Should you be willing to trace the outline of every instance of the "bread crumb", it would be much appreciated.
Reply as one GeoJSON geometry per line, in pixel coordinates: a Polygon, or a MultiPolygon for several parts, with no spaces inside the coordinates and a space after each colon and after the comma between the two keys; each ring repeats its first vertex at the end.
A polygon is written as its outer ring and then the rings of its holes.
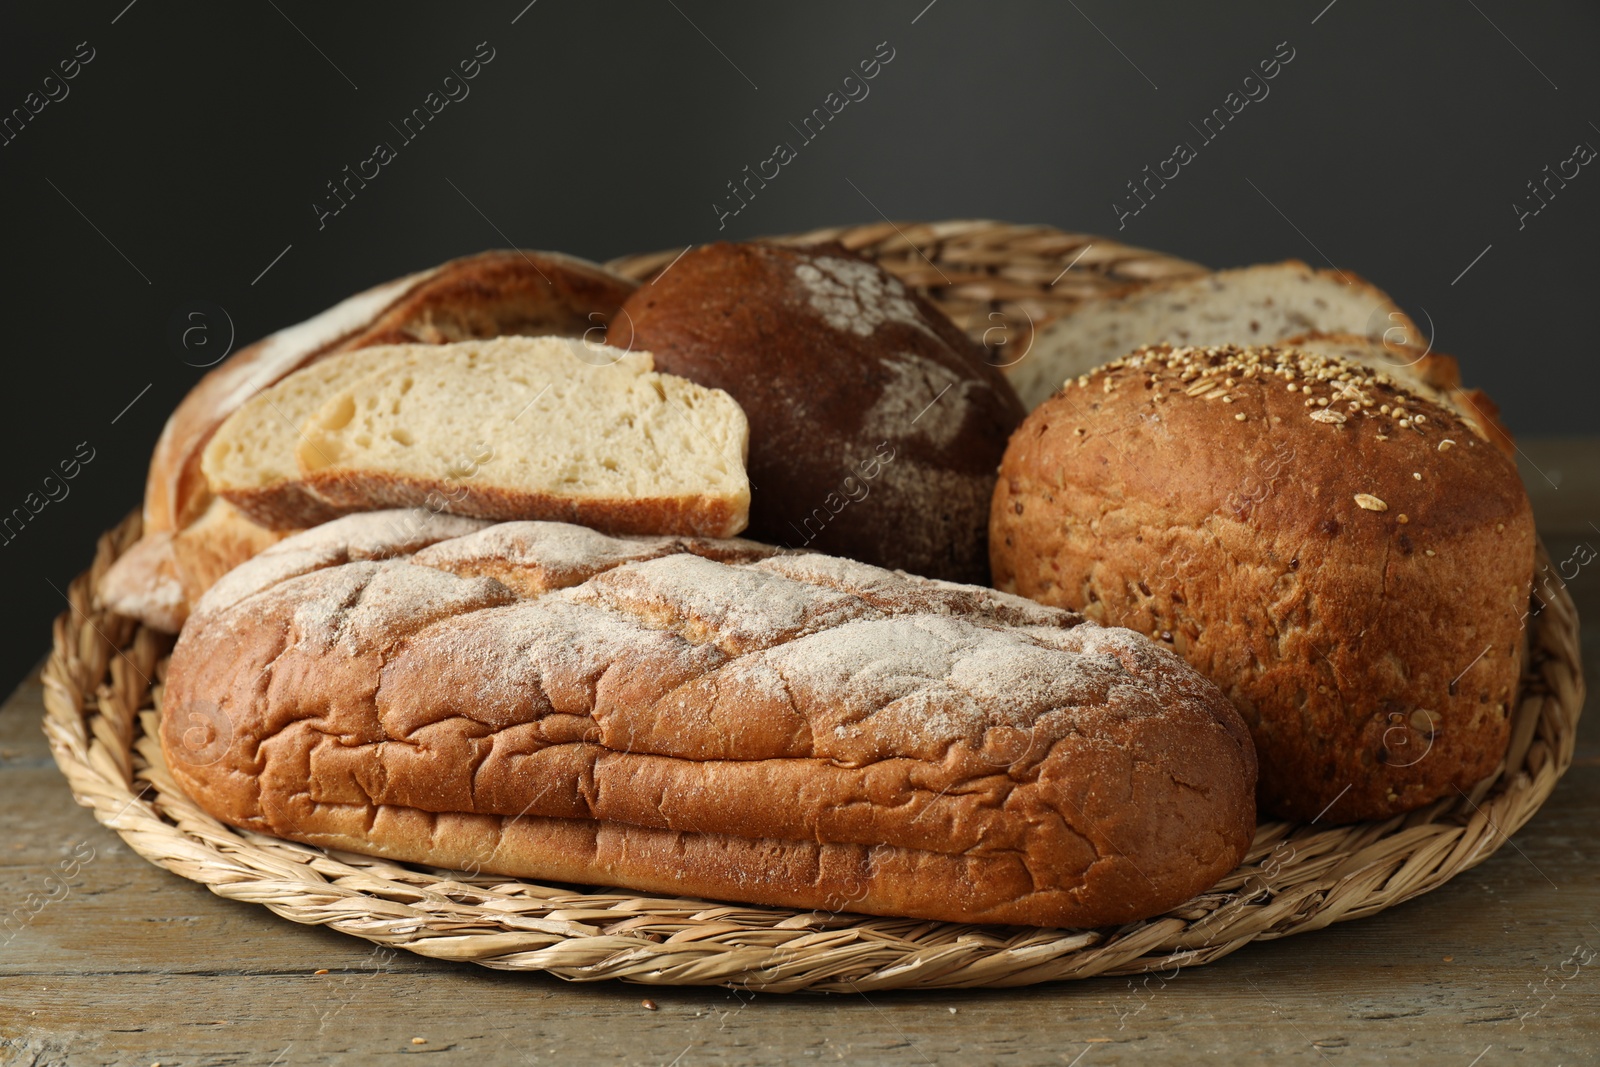
{"type": "Polygon", "coordinates": [[[1310,419],[1317,422],[1338,425],[1347,421],[1347,416],[1341,413],[1325,409],[1313,410],[1309,415],[1310,419]]]}
{"type": "Polygon", "coordinates": [[[948,1010],[950,1014],[956,1014],[958,1010],[956,1007],[949,1007],[948,1010]]]}
{"type": "Polygon", "coordinates": [[[658,1010],[658,1005],[653,1000],[646,998],[641,1001],[641,1005],[645,1010],[654,1011],[658,1010]]]}
{"type": "Polygon", "coordinates": [[[1453,955],[1447,955],[1442,958],[1442,961],[1447,963],[1455,961],[1453,955]]]}
{"type": "Polygon", "coordinates": [[[325,975],[329,973],[329,969],[325,968],[321,968],[314,971],[314,975],[325,975]]]}
{"type": "Polygon", "coordinates": [[[427,1044],[427,1039],[420,1037],[413,1037],[410,1044],[417,1045],[427,1044]]]}
{"type": "Polygon", "coordinates": [[[1364,509],[1377,512],[1387,511],[1387,504],[1382,500],[1370,494],[1364,493],[1357,493],[1354,498],[1355,502],[1364,509]]]}

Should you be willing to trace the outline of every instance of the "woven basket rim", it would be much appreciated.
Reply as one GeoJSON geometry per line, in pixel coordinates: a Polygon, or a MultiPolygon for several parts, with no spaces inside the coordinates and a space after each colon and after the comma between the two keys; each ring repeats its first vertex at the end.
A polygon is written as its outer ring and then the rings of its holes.
{"type": "MultiPolygon", "coordinates": [[[[93,565],[68,588],[69,609],[55,620],[51,653],[44,668],[45,734],[76,799],[145,859],[227,898],[256,902],[295,922],[323,925],[388,947],[505,970],[537,970],[578,981],[609,979],[664,985],[729,985],[772,992],[1004,987],[1099,975],[1120,975],[1208,963],[1253,941],[1278,938],[1375,913],[1428,891],[1490,856],[1538,810],[1570,763],[1584,694],[1576,611],[1565,588],[1536,590],[1524,673],[1506,763],[1471,791],[1388,821],[1322,828],[1276,821],[1261,823],[1245,863],[1211,889],[1162,916],[1107,930],[1060,930],[966,925],[783,909],[548,885],[408,865],[293,843],[230,827],[202,812],[173,782],[156,739],[155,699],[171,638],[94,606],[93,588],[110,564],[139,537],[137,513],[100,538],[93,565]]],[[[1541,541],[1537,563],[1550,563],[1541,541]]]]}

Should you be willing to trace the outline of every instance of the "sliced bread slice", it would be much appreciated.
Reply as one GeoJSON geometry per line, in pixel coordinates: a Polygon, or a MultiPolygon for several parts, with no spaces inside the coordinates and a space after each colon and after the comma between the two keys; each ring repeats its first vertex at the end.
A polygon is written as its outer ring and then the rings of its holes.
{"type": "Polygon", "coordinates": [[[1348,272],[1315,269],[1294,260],[1151,284],[1115,297],[1089,302],[1040,329],[1028,354],[1005,371],[1025,406],[1031,409],[1068,381],[1145,344],[1166,343],[1177,345],[1264,344],[1311,331],[1353,334],[1411,344],[1426,344],[1416,324],[1382,291],[1348,272]]]}
{"type": "Polygon", "coordinates": [[[301,482],[295,455],[301,429],[331,395],[367,376],[410,361],[425,345],[395,345],[360,349],[327,357],[292,374],[248,400],[222,423],[202,454],[202,468],[210,488],[258,524],[279,531],[314,526],[348,513],[311,493],[301,482]]]}
{"type": "Polygon", "coordinates": [[[580,523],[608,533],[731,536],[744,528],[748,519],[749,485],[745,469],[749,430],[743,411],[727,393],[654,371],[652,356],[566,338],[509,337],[414,349],[404,358],[334,390],[302,428],[294,451],[300,482],[336,509],[358,510],[419,505],[460,515],[499,520],[542,519],[580,523]]]}

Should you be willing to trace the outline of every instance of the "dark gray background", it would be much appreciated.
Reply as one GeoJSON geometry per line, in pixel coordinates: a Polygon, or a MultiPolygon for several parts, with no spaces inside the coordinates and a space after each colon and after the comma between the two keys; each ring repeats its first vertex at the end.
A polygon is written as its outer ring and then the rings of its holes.
{"type": "Polygon", "coordinates": [[[0,28],[0,113],[9,113],[85,40],[96,56],[0,155],[0,203],[4,203],[9,384],[0,513],[9,513],[85,440],[96,457],[1,553],[13,627],[0,656],[0,679],[17,679],[38,656],[68,580],[88,562],[95,536],[139,503],[146,458],[167,413],[203,372],[168,337],[172,317],[199,299],[226,310],[241,345],[372,284],[459,254],[512,243],[593,257],[875,219],[989,217],[1116,234],[1112,203],[1265,59],[1286,41],[1295,59],[1118,237],[1220,267],[1290,257],[1361,273],[1392,293],[1502,406],[1511,429],[1522,437],[1594,432],[1593,318],[1600,166],[1588,166],[1520,229],[1513,203],[1583,140],[1600,148],[1596,4],[1461,0],[1180,3],[1003,3],[954,0],[779,5],[685,0],[398,5],[258,0],[230,4],[100,1],[75,5],[7,5],[0,28]],[[861,102],[850,104],[720,235],[713,205],[745,164],[755,165],[885,40],[895,53],[861,102]],[[400,146],[391,128],[483,41],[496,57],[412,144],[400,146]],[[312,205],[343,166],[367,157],[378,140],[397,142],[399,157],[320,231],[312,205]]]}

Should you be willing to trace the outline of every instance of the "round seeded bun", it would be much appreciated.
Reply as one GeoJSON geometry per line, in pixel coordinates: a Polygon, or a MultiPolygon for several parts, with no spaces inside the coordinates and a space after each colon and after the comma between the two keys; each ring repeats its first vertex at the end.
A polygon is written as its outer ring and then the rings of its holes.
{"type": "Polygon", "coordinates": [[[1245,716],[1260,756],[1259,805],[1270,814],[1325,823],[1388,817],[1470,788],[1494,770],[1506,751],[1536,544],[1531,507],[1513,462],[1446,408],[1408,392],[1385,374],[1348,360],[1277,348],[1146,348],[1069,383],[1030,415],[1008,446],[993,500],[989,538],[997,587],[1148,634],[1176,651],[1220,686],[1245,716]]]}
{"type": "Polygon", "coordinates": [[[608,344],[654,353],[656,369],[724,390],[740,403],[751,425],[748,465],[752,496],[746,536],[793,548],[803,547],[941,579],[986,585],[989,577],[985,536],[996,468],[1023,410],[1013,391],[976,343],[942,313],[879,267],[835,244],[802,249],[760,244],[718,243],[692,250],[626,301],[608,329],[608,344]]]}

